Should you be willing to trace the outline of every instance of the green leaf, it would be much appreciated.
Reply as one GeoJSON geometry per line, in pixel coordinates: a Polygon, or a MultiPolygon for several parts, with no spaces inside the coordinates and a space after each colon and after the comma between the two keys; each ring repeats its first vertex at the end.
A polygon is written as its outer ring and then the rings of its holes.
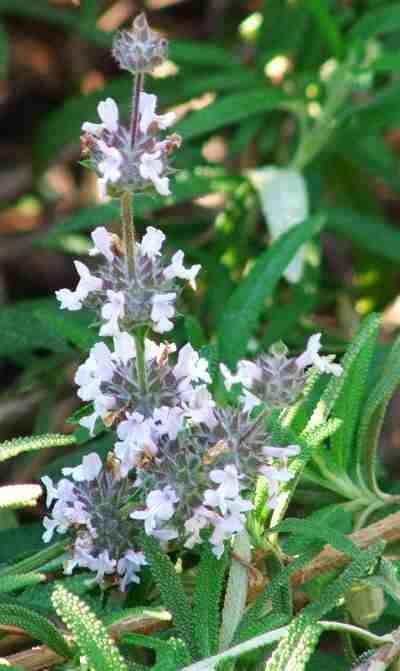
{"type": "Polygon", "coordinates": [[[167,554],[162,550],[158,542],[144,533],[142,535],[142,545],[153,577],[160,591],[164,606],[171,612],[174,624],[181,638],[186,644],[193,655],[196,656],[196,650],[193,637],[194,631],[194,624],[191,608],[183,587],[182,582],[167,554]]]}
{"type": "Polygon", "coordinates": [[[7,74],[9,63],[9,58],[10,54],[8,35],[2,22],[0,22],[0,79],[5,78],[7,74]]]}
{"type": "Polygon", "coordinates": [[[51,545],[51,546],[39,551],[32,556],[22,560],[12,565],[0,570],[0,577],[17,574],[30,572],[44,567],[47,563],[56,557],[58,557],[64,553],[70,541],[67,539],[51,545]]]}
{"type": "Polygon", "coordinates": [[[47,448],[59,447],[63,447],[75,444],[76,440],[73,435],[53,434],[42,435],[16,438],[0,443],[0,462],[5,461],[18,455],[25,452],[39,450],[47,448]]]}
{"type": "Polygon", "coordinates": [[[218,336],[221,358],[233,367],[237,361],[246,351],[248,340],[256,329],[259,317],[267,299],[271,297],[276,286],[284,271],[299,248],[308,240],[320,231],[323,223],[322,217],[315,216],[300,224],[295,226],[276,240],[257,260],[250,272],[230,297],[220,319],[218,330],[218,336]]]}
{"type": "Polygon", "coordinates": [[[205,540],[201,546],[201,557],[196,578],[196,584],[193,605],[194,639],[197,646],[199,656],[208,656],[216,653],[218,649],[218,640],[220,625],[220,609],[221,595],[224,583],[224,579],[227,567],[228,554],[227,550],[218,560],[213,553],[209,541],[205,540]]]}
{"type": "Polygon", "coordinates": [[[12,575],[1,577],[0,575],[0,593],[7,593],[17,591],[21,589],[33,586],[45,581],[47,576],[43,573],[31,572],[23,574],[12,575]]]}
{"type": "MultiPolygon", "coordinates": [[[[219,649],[221,652],[229,648],[245,609],[248,590],[248,568],[233,556],[232,556],[222,615],[219,649]]],[[[249,536],[245,529],[235,537],[233,548],[234,553],[245,562],[251,563],[251,548],[249,536]]]]}
{"type": "MultiPolygon", "coordinates": [[[[265,621],[269,614],[272,608],[272,604],[283,588],[290,589],[290,578],[296,571],[300,569],[312,559],[318,552],[323,545],[320,543],[314,543],[312,547],[310,546],[301,556],[296,558],[291,564],[280,570],[278,574],[272,579],[265,589],[248,609],[242,619],[234,637],[234,643],[238,643],[252,638],[259,630],[260,624],[265,627],[265,621]]],[[[279,613],[287,623],[290,614],[286,613],[279,613]]]]}
{"type": "Polygon", "coordinates": [[[323,525],[319,519],[310,519],[286,518],[283,522],[272,529],[271,533],[278,531],[283,533],[287,532],[295,534],[295,543],[299,538],[304,537],[310,540],[317,539],[321,539],[326,543],[334,547],[348,556],[353,559],[358,559],[362,552],[359,547],[355,544],[349,538],[332,527],[328,526],[325,521],[323,525]]]}
{"type": "Polygon", "coordinates": [[[72,657],[72,650],[64,637],[54,625],[44,617],[25,607],[13,604],[0,604],[0,624],[22,628],[33,640],[38,640],[46,644],[60,656],[67,659],[72,657]]]}
{"type": "Polygon", "coordinates": [[[357,360],[364,347],[371,339],[376,337],[376,331],[379,324],[379,316],[372,314],[364,320],[357,335],[348,348],[341,362],[343,368],[343,372],[341,376],[337,378],[332,377],[325,389],[305,429],[305,433],[311,433],[319,426],[326,422],[333,409],[335,404],[341,393],[348,378],[352,371],[354,362],[357,360]]]}
{"type": "Polygon", "coordinates": [[[328,45],[333,56],[334,56],[340,60],[344,54],[344,42],[336,19],[330,11],[327,3],[322,3],[318,0],[306,0],[305,5],[314,18],[322,37],[328,45]]]}
{"type": "Polygon", "coordinates": [[[364,41],[378,34],[384,34],[400,30],[400,6],[388,6],[378,7],[374,10],[365,13],[361,13],[362,15],[358,22],[354,25],[350,33],[350,39],[355,39],[364,41]]]}
{"type": "Polygon", "coordinates": [[[336,606],[339,598],[349,591],[354,583],[366,576],[373,570],[382,554],[385,546],[384,542],[379,542],[360,552],[359,556],[341,573],[339,577],[332,581],[323,592],[320,600],[311,603],[303,610],[301,616],[309,623],[316,622],[336,606]]]}
{"type": "Polygon", "coordinates": [[[366,71],[370,70],[376,73],[385,73],[392,72],[397,73],[400,69],[400,54],[397,52],[387,52],[389,53],[384,53],[367,66],[366,71]]]}
{"type": "Polygon", "coordinates": [[[180,122],[173,128],[185,141],[193,139],[227,126],[238,123],[255,114],[265,113],[282,108],[288,101],[287,95],[276,89],[264,87],[263,89],[256,89],[224,96],[197,112],[193,112],[180,122]]]}
{"type": "Polygon", "coordinates": [[[376,479],[376,467],[375,463],[381,429],[388,404],[400,382],[400,337],[394,344],[383,366],[381,374],[369,395],[364,405],[357,437],[356,448],[357,461],[360,472],[366,466],[369,485],[378,493],[379,489],[376,479]]]}
{"type": "Polygon", "coordinates": [[[50,335],[56,338],[61,338],[83,351],[87,351],[95,344],[98,339],[95,329],[91,328],[94,318],[92,313],[88,310],[81,310],[78,312],[72,312],[62,311],[57,301],[55,301],[35,310],[35,316],[39,321],[45,325],[50,335]]]}
{"type": "Polygon", "coordinates": [[[359,214],[353,210],[333,207],[328,210],[327,228],[332,231],[341,235],[354,242],[362,248],[367,250],[375,255],[379,255],[398,264],[400,260],[400,232],[396,229],[386,224],[382,219],[365,214],[359,214]]]}
{"type": "Polygon", "coordinates": [[[128,671],[128,668],[115,644],[109,636],[105,627],[84,602],[59,584],[53,592],[52,600],[55,610],[71,632],[80,651],[87,659],[89,666],[99,671],[128,671]]]}
{"type": "Polygon", "coordinates": [[[304,624],[300,618],[294,621],[289,627],[287,637],[281,641],[271,657],[268,661],[265,667],[265,671],[304,671],[308,661],[313,654],[323,629],[322,625],[316,624],[304,624]]]}
{"type": "Polygon", "coordinates": [[[111,46],[111,35],[102,31],[97,29],[95,24],[81,20],[81,15],[76,9],[71,11],[64,9],[53,7],[49,4],[48,0],[37,0],[33,3],[25,2],[25,0],[0,0],[0,13],[15,15],[28,16],[36,20],[42,19],[51,23],[65,28],[65,29],[79,32],[83,37],[102,47],[107,47],[111,46]]]}
{"type": "Polygon", "coordinates": [[[212,43],[207,40],[206,42],[190,41],[172,41],[170,45],[169,56],[172,60],[183,66],[198,66],[207,68],[211,67],[213,70],[218,67],[225,68],[233,68],[241,63],[233,54],[222,47],[212,43]]]}
{"type": "Polygon", "coordinates": [[[39,300],[22,301],[18,302],[13,305],[2,307],[0,311],[0,357],[18,357],[18,354],[34,351],[40,349],[48,350],[56,352],[61,352],[70,351],[64,339],[60,337],[56,337],[48,333],[47,327],[35,317],[35,312],[40,308],[47,306],[49,303],[49,299],[37,299],[39,300]]]}
{"type": "Polygon", "coordinates": [[[357,463],[357,459],[354,447],[354,440],[366,391],[368,376],[375,348],[380,326],[380,317],[373,317],[371,321],[371,326],[365,339],[363,337],[363,344],[355,358],[343,374],[344,378],[344,383],[332,410],[333,416],[342,422],[330,441],[330,453],[334,458],[337,464],[345,471],[357,463]]]}
{"type": "Polygon", "coordinates": [[[178,639],[172,637],[165,641],[146,635],[134,633],[128,633],[122,637],[122,643],[150,649],[155,651],[156,655],[156,664],[151,667],[152,671],[176,671],[184,667],[192,661],[190,654],[184,642],[178,639]]]}

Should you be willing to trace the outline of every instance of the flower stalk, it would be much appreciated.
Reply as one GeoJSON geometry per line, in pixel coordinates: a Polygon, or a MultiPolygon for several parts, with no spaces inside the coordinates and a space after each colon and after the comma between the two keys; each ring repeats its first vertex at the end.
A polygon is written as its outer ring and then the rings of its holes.
{"type": "Polygon", "coordinates": [[[123,238],[126,260],[126,266],[128,277],[135,277],[135,264],[136,248],[135,231],[133,213],[133,202],[132,204],[133,197],[131,193],[126,192],[121,195],[121,213],[123,238]]]}
{"type": "Polygon", "coordinates": [[[143,88],[144,80],[144,73],[138,72],[135,76],[134,80],[133,89],[133,97],[131,117],[130,125],[131,145],[132,149],[134,148],[136,141],[138,129],[139,116],[140,104],[140,96],[143,88]]]}

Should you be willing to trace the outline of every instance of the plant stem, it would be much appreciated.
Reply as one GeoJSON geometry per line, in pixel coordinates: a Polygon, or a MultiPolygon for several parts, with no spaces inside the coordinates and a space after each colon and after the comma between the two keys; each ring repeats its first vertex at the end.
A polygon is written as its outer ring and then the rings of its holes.
{"type": "Polygon", "coordinates": [[[146,365],[145,356],[145,329],[136,329],[134,335],[135,342],[136,348],[136,364],[138,379],[142,393],[145,394],[148,390],[148,385],[146,365]]]}
{"type": "Polygon", "coordinates": [[[137,73],[135,76],[133,90],[133,96],[131,116],[130,124],[131,146],[133,150],[136,140],[137,135],[139,118],[140,100],[140,95],[143,87],[144,79],[144,73],[137,73]]]}
{"type": "Polygon", "coordinates": [[[135,275],[135,262],[136,250],[135,231],[133,215],[133,202],[132,204],[133,197],[131,193],[126,192],[121,195],[121,214],[123,234],[123,239],[125,251],[126,265],[128,276],[133,278],[135,275]]]}

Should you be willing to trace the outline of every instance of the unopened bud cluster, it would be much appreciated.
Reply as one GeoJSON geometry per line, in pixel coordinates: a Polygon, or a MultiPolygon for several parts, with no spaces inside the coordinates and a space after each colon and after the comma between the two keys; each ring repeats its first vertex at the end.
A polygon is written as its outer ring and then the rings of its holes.
{"type": "MultiPolygon", "coordinates": [[[[94,246],[89,254],[102,256],[94,272],[79,260],[74,263],[80,279],[75,290],[63,289],[56,293],[62,308],[75,311],[84,307],[94,309],[100,336],[109,340],[97,342],[75,374],[80,399],[91,406],[79,422],[93,434],[106,430],[113,432],[114,444],[104,466],[96,453],[87,455],[80,466],[63,469],[64,478],[55,486],[49,477],[43,478],[51,514],[44,519],[44,540],[48,542],[54,533],[68,533],[71,539],[70,557],[64,570],[69,573],[76,567],[94,571],[99,582],[119,583],[122,590],[135,581],[146,560],[140,549],[138,529],[166,544],[169,540],[192,549],[203,541],[202,530],[207,529],[214,554],[220,558],[226,543],[245,527],[248,512],[253,508],[252,494],[259,477],[265,478],[268,494],[266,506],[272,510],[293,477],[292,462],[301,451],[298,445],[276,444],[266,428],[268,414],[285,408],[298,401],[309,378],[316,370],[340,376],[341,369],[330,356],[320,356],[320,333],[310,338],[305,352],[295,359],[279,344],[253,361],[241,360],[233,373],[223,363],[220,368],[227,390],[237,391],[235,405],[220,407],[208,389],[212,382],[207,361],[189,343],[178,349],[173,342],[159,343],[147,336],[148,332],[165,333],[173,329],[176,312],[175,303],[181,291],[178,280],[187,280],[194,290],[200,266],[185,267],[183,251],[177,251],[169,260],[162,250],[165,234],[150,226],[140,242],[136,240],[132,219],[123,208],[123,241],[100,226],[91,234],[94,246]]],[[[84,124],[85,143],[104,192],[125,196],[153,184],[160,194],[169,194],[166,157],[178,139],[157,140],[157,132],[172,123],[172,115],[156,115],[156,98],[141,91],[142,74],[150,72],[166,52],[166,43],[148,28],[143,14],[135,20],[132,32],[117,35],[113,53],[121,66],[136,74],[133,114],[129,130],[120,123],[117,105],[110,98],[99,105],[100,124],[84,124]]]]}
{"type": "Polygon", "coordinates": [[[168,54],[168,41],[156,32],[149,28],[145,14],[141,13],[134,19],[131,31],[124,30],[118,33],[114,40],[112,53],[121,68],[129,71],[134,74],[139,72],[144,73],[150,73],[165,60],[168,54]]]}

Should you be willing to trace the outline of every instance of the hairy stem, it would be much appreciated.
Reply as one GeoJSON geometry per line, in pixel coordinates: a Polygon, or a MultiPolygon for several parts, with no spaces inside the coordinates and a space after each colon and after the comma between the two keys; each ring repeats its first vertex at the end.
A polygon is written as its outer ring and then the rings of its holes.
{"type": "Polygon", "coordinates": [[[132,278],[135,274],[135,260],[136,250],[135,231],[133,213],[133,202],[132,204],[133,197],[131,193],[125,191],[121,198],[121,212],[123,235],[123,239],[125,251],[126,265],[128,275],[132,278]]]}
{"type": "Polygon", "coordinates": [[[144,73],[137,73],[135,76],[133,90],[133,96],[131,116],[130,125],[131,147],[133,148],[135,146],[138,129],[139,118],[140,100],[140,95],[143,87],[144,79],[144,73]]]}
{"type": "Polygon", "coordinates": [[[147,393],[148,389],[148,385],[146,365],[145,356],[145,333],[144,329],[137,329],[134,334],[136,349],[136,365],[138,378],[141,390],[143,394],[147,393]]]}

